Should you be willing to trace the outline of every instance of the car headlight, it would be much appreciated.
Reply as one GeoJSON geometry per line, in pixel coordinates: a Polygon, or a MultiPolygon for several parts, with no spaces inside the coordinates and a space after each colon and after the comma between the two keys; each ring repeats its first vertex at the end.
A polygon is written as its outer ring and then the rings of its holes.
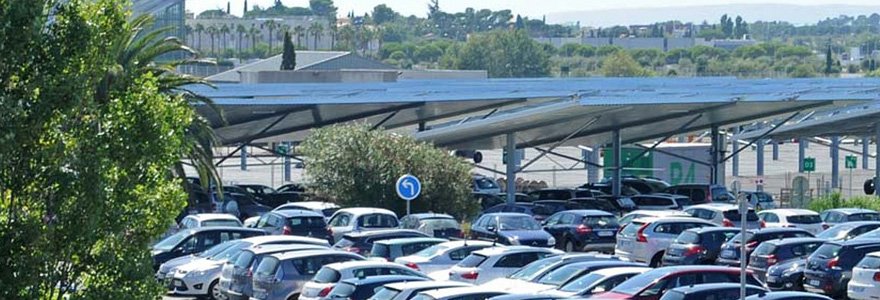
{"type": "Polygon", "coordinates": [[[548,246],[554,246],[556,242],[555,238],[551,236],[548,239],[547,244],[548,242],[548,246]]]}
{"type": "Polygon", "coordinates": [[[518,245],[520,244],[517,236],[509,236],[508,239],[511,245],[518,245]]]}
{"type": "Polygon", "coordinates": [[[186,273],[185,277],[199,277],[204,275],[208,272],[204,270],[200,271],[195,271],[187,273],[186,273]]]}

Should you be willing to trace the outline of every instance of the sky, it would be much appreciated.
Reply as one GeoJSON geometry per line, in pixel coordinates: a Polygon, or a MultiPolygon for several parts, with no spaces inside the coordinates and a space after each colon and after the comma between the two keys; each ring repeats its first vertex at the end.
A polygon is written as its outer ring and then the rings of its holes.
{"type": "MultiPolygon", "coordinates": [[[[514,14],[519,14],[533,18],[539,18],[547,14],[569,11],[581,11],[631,8],[714,5],[768,3],[807,5],[844,4],[849,5],[878,5],[878,0],[723,0],[630,0],[624,1],[602,0],[481,0],[477,1],[469,0],[439,0],[441,10],[448,12],[459,12],[470,6],[476,9],[486,8],[495,10],[506,9],[511,9],[514,14]]],[[[396,11],[407,16],[414,14],[423,18],[427,13],[428,0],[334,0],[335,5],[339,8],[340,15],[344,15],[353,10],[357,16],[369,12],[377,5],[384,3],[396,11]]],[[[186,0],[187,9],[196,13],[209,9],[221,8],[225,9],[228,2],[231,3],[232,13],[241,16],[244,0],[186,0]]],[[[259,5],[265,7],[273,4],[275,0],[248,0],[248,6],[259,5]]],[[[308,0],[281,0],[287,6],[308,6],[308,0]]]]}

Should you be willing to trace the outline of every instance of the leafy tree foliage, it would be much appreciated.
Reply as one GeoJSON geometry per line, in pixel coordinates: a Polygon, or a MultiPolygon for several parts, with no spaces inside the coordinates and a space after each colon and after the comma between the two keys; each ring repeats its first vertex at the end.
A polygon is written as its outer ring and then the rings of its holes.
{"type": "Polygon", "coordinates": [[[372,12],[372,18],[374,22],[378,25],[380,25],[388,22],[393,21],[400,17],[400,14],[395,11],[383,3],[379,5],[375,6],[372,12]]]}
{"type": "Polygon", "coordinates": [[[294,46],[289,32],[284,32],[284,41],[282,59],[281,70],[295,70],[296,64],[296,55],[294,46]]]}
{"type": "Polygon", "coordinates": [[[405,212],[405,202],[397,197],[395,190],[395,182],[402,174],[412,174],[419,178],[423,185],[421,195],[411,203],[413,212],[430,212],[447,213],[462,219],[472,216],[478,211],[477,203],[471,199],[470,179],[470,166],[462,160],[428,144],[415,141],[411,138],[356,125],[336,125],[315,130],[304,142],[300,148],[303,152],[308,170],[307,176],[316,192],[331,197],[343,206],[365,206],[389,208],[402,216],[405,212]]]}
{"type": "Polygon", "coordinates": [[[549,56],[540,44],[528,37],[523,30],[514,31],[496,31],[483,35],[473,37],[461,48],[456,57],[455,65],[458,69],[471,70],[488,70],[489,75],[493,77],[534,77],[547,76],[549,72],[549,56]]]}
{"type": "Polygon", "coordinates": [[[605,58],[602,63],[601,71],[604,76],[609,77],[640,77],[651,76],[650,71],[643,68],[626,51],[617,51],[605,58]]]}

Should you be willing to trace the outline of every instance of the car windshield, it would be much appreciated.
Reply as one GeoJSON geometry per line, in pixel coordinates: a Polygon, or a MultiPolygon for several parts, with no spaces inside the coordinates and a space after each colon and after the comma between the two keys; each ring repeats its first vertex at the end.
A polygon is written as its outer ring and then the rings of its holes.
{"type": "Polygon", "coordinates": [[[421,220],[420,224],[420,228],[424,228],[428,230],[449,229],[458,229],[459,225],[454,219],[448,218],[432,218],[426,219],[421,220]]]}
{"type": "Polygon", "coordinates": [[[539,279],[538,283],[549,285],[557,286],[566,282],[583,271],[584,267],[580,265],[568,265],[556,269],[546,274],[539,279]]]}
{"type": "Polygon", "coordinates": [[[823,259],[833,258],[838,256],[839,252],[842,248],[842,246],[837,244],[829,243],[825,243],[816,250],[813,254],[817,257],[823,259]]]}
{"type": "Polygon", "coordinates": [[[585,225],[596,228],[607,228],[618,227],[619,225],[616,218],[613,216],[589,216],[584,218],[583,223],[585,225]]]}
{"type": "Polygon", "coordinates": [[[382,214],[369,214],[358,217],[358,223],[360,227],[367,228],[390,228],[398,226],[398,221],[396,217],[392,215],[382,214]]]}
{"type": "Polygon", "coordinates": [[[778,247],[776,245],[766,242],[762,243],[754,250],[753,255],[769,255],[775,252],[778,247]]]}
{"type": "MultiPolygon", "coordinates": [[[[733,222],[737,222],[741,221],[741,215],[737,209],[732,209],[734,210],[728,210],[723,212],[724,218],[725,218],[733,222]]],[[[754,222],[759,220],[759,218],[753,209],[749,209],[749,210],[746,216],[748,222],[754,222]]]]}
{"type": "MultiPolygon", "coordinates": [[[[739,244],[741,240],[741,233],[738,233],[728,240],[729,243],[739,244]]],[[[746,241],[749,242],[753,240],[754,238],[754,234],[751,232],[746,232],[746,241]]]]}
{"type": "Polygon", "coordinates": [[[327,225],[323,217],[292,217],[288,219],[289,225],[293,228],[297,229],[312,228],[323,228],[327,225]]]}
{"type": "Polygon", "coordinates": [[[698,243],[700,239],[698,234],[694,232],[690,231],[684,231],[676,238],[675,243],[680,244],[694,244],[698,243]]]}
{"type": "Polygon", "coordinates": [[[522,230],[541,230],[541,226],[535,220],[535,219],[529,216],[501,216],[499,219],[499,230],[505,231],[522,230]]]}
{"type": "Polygon", "coordinates": [[[571,281],[559,288],[560,291],[569,292],[578,292],[586,289],[595,284],[604,278],[604,276],[596,274],[590,274],[583,276],[579,277],[571,281]]]}
{"type": "Polygon", "coordinates": [[[847,236],[850,231],[856,226],[846,223],[834,226],[822,232],[815,237],[828,240],[837,240],[842,239],[847,236]]]}
{"type": "Polygon", "coordinates": [[[853,214],[848,216],[848,221],[880,221],[880,214],[876,213],[856,213],[858,214],[853,214]]]}
{"type": "Polygon", "coordinates": [[[499,188],[497,184],[493,181],[485,177],[478,177],[474,179],[474,182],[478,189],[495,189],[499,188]]]}
{"type": "Polygon", "coordinates": [[[224,250],[213,255],[208,257],[209,259],[214,260],[222,260],[229,259],[233,256],[241,252],[242,249],[246,248],[251,246],[251,243],[247,242],[239,242],[237,243],[231,243],[232,245],[224,250]]]}
{"type": "Polygon", "coordinates": [[[656,280],[669,273],[669,271],[662,268],[652,270],[635,276],[615,287],[611,292],[629,295],[634,295],[644,289],[654,284],[656,280]]]}
{"type": "Polygon", "coordinates": [[[222,226],[231,227],[241,227],[241,223],[239,221],[235,220],[210,220],[202,222],[202,227],[218,227],[222,226]]]}
{"type": "Polygon", "coordinates": [[[866,269],[880,269],[880,257],[876,256],[867,256],[860,261],[859,261],[856,267],[866,269]]]}
{"type": "Polygon", "coordinates": [[[468,256],[458,263],[457,266],[466,268],[470,268],[479,266],[481,263],[487,259],[487,257],[479,254],[473,254],[472,252],[472,254],[468,256]]]}
{"type": "Polygon", "coordinates": [[[428,258],[433,257],[439,254],[444,252],[451,247],[448,247],[450,246],[440,244],[436,244],[436,245],[431,246],[420,251],[412,255],[416,256],[428,258]]]}
{"type": "Polygon", "coordinates": [[[530,263],[512,274],[508,276],[508,278],[515,279],[520,279],[526,281],[530,281],[538,276],[542,270],[555,263],[559,262],[562,258],[558,256],[554,256],[552,257],[546,258],[530,263]]]}
{"type": "Polygon", "coordinates": [[[277,267],[280,263],[280,260],[274,257],[268,257],[263,259],[257,268],[254,273],[257,276],[267,276],[274,275],[277,267]]]}
{"type": "Polygon", "coordinates": [[[798,224],[817,224],[822,223],[822,221],[819,215],[793,215],[795,216],[790,216],[786,217],[786,218],[789,223],[798,224]]]}
{"type": "Polygon", "coordinates": [[[396,290],[386,286],[384,286],[371,297],[367,299],[372,300],[380,300],[393,299],[402,292],[400,290],[396,290]]]}
{"type": "Polygon", "coordinates": [[[182,231],[170,236],[169,236],[164,239],[153,245],[153,248],[158,250],[169,251],[190,235],[190,231],[182,231]]]}
{"type": "Polygon", "coordinates": [[[232,241],[228,242],[222,243],[212,247],[205,251],[196,255],[196,256],[203,257],[211,257],[217,255],[217,254],[222,252],[228,248],[240,242],[241,241],[232,241]]]}
{"type": "Polygon", "coordinates": [[[317,283],[334,283],[340,280],[341,274],[336,270],[325,266],[320,269],[315,275],[312,280],[317,283]]]}

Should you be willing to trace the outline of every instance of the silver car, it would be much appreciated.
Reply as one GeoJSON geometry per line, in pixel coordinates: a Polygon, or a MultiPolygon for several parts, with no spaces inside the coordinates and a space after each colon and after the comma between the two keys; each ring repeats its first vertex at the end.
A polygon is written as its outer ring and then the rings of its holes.
{"type": "Polygon", "coordinates": [[[346,208],[337,210],[332,216],[328,222],[328,227],[330,230],[334,242],[338,242],[345,234],[353,232],[365,231],[396,228],[400,225],[396,214],[389,210],[378,208],[370,208],[360,207],[358,208],[346,208]]]}
{"type": "Polygon", "coordinates": [[[298,299],[305,283],[312,279],[317,272],[325,265],[340,262],[359,260],[363,260],[363,256],[347,252],[332,250],[315,250],[311,251],[302,251],[273,254],[263,259],[253,273],[253,294],[250,298],[260,300],[277,299],[281,300],[298,299]]]}
{"type": "Polygon", "coordinates": [[[313,245],[303,245],[292,244],[288,245],[266,245],[250,247],[242,251],[232,259],[223,265],[219,281],[219,286],[220,292],[228,298],[234,300],[248,299],[252,294],[253,271],[258,266],[262,259],[270,255],[287,252],[317,250],[330,248],[313,245]]]}
{"type": "Polygon", "coordinates": [[[626,226],[618,235],[615,250],[615,255],[628,260],[647,263],[652,267],[659,267],[661,263],[663,255],[666,249],[677,237],[682,232],[688,229],[703,227],[715,227],[716,225],[710,222],[696,218],[690,217],[666,217],[664,218],[642,218],[636,219],[626,226]]]}
{"type": "MultiPolygon", "coordinates": [[[[738,205],[721,203],[710,203],[691,206],[683,210],[694,217],[708,221],[720,226],[729,227],[740,228],[741,220],[741,216],[738,205]]],[[[760,229],[760,221],[753,207],[749,209],[746,215],[747,219],[746,224],[747,229],[760,229]]]]}

